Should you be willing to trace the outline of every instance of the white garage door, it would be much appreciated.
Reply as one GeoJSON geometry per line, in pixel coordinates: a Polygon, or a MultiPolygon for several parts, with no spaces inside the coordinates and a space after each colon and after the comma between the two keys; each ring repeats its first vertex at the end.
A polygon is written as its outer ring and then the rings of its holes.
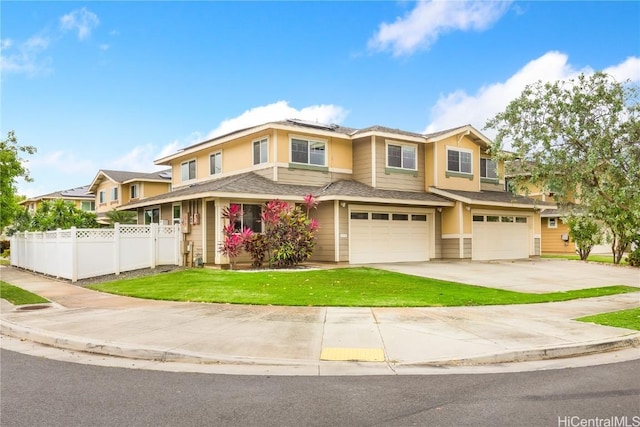
{"type": "Polygon", "coordinates": [[[381,207],[379,208],[367,208],[367,210],[352,210],[350,214],[350,263],[357,263],[398,262],[423,261],[429,260],[429,249],[430,245],[428,216],[426,212],[418,210],[396,211],[392,212],[381,207]]]}
{"type": "Polygon", "coordinates": [[[530,217],[515,215],[473,214],[473,228],[472,259],[479,260],[520,259],[529,257],[529,227],[530,217]]]}

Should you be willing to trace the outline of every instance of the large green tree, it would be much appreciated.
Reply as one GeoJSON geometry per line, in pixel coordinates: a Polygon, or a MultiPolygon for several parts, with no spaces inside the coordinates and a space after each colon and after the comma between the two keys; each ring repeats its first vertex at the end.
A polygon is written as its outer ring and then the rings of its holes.
{"type": "Polygon", "coordinates": [[[20,146],[15,135],[14,131],[9,131],[6,140],[0,141],[0,229],[2,229],[11,223],[19,209],[17,194],[17,179],[22,178],[28,182],[32,181],[28,170],[24,165],[24,160],[21,156],[24,154],[34,154],[37,148],[30,146],[20,146]]]}
{"type": "Polygon", "coordinates": [[[19,210],[13,225],[10,227],[9,234],[13,234],[17,231],[47,231],[59,229],[68,229],[72,227],[83,228],[95,228],[99,227],[96,214],[91,212],[87,212],[77,208],[73,202],[62,199],[44,200],[32,216],[26,209],[19,210]]]}
{"type": "Polygon", "coordinates": [[[612,248],[615,263],[620,261],[623,251],[640,229],[640,111],[638,86],[629,82],[620,83],[605,73],[599,72],[590,75],[582,74],[573,79],[548,83],[538,82],[526,87],[520,96],[508,104],[505,110],[488,121],[485,128],[497,131],[492,152],[497,159],[518,159],[518,173],[510,181],[517,190],[524,190],[529,182],[554,191],[556,199],[561,205],[577,200],[582,210],[608,227],[613,235],[612,248]],[[511,154],[504,151],[507,145],[511,145],[511,154]]]}

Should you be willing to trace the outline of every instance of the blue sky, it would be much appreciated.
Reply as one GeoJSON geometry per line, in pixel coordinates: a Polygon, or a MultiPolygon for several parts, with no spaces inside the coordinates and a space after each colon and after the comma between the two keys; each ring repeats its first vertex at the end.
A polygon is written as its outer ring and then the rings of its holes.
{"type": "Polygon", "coordinates": [[[527,85],[538,80],[552,81],[604,69],[618,79],[640,82],[640,2],[631,1],[584,2],[568,1],[467,2],[459,1],[208,2],[23,2],[1,1],[1,134],[14,130],[20,144],[37,146],[38,153],[28,158],[33,183],[19,182],[19,192],[30,197],[91,183],[99,169],[156,171],[153,161],[178,149],[228,131],[273,120],[298,118],[359,128],[380,125],[418,132],[432,132],[470,123],[481,131],[487,119],[500,111],[527,85]]]}

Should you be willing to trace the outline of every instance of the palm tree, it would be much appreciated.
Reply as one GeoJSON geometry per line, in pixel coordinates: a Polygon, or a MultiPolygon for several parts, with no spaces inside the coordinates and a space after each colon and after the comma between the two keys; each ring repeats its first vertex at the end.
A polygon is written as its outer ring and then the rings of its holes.
{"type": "Polygon", "coordinates": [[[137,213],[134,211],[118,211],[114,209],[106,213],[106,216],[110,224],[113,225],[116,223],[125,224],[137,224],[137,213]]]}

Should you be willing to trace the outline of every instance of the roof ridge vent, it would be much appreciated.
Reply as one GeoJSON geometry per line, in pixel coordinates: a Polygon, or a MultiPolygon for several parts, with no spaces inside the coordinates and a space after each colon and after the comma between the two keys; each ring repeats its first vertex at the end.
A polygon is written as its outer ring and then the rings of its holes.
{"type": "Polygon", "coordinates": [[[290,119],[286,119],[287,122],[298,125],[310,127],[327,130],[334,130],[340,126],[336,124],[326,124],[305,120],[294,118],[290,119]]]}

